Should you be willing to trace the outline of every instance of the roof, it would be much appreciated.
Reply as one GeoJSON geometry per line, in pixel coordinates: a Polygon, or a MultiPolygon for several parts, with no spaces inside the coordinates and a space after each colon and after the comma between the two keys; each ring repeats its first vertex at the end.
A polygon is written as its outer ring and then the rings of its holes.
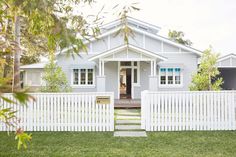
{"type": "Polygon", "coordinates": [[[219,58],[217,62],[217,67],[220,68],[236,68],[236,54],[231,53],[231,54],[226,55],[219,58]]]}
{"type": "Polygon", "coordinates": [[[38,63],[32,64],[20,66],[20,69],[43,69],[48,62],[42,62],[38,63]]]}
{"type": "MultiPolygon", "coordinates": [[[[141,33],[145,34],[145,35],[164,42],[169,44],[180,48],[196,54],[201,57],[202,53],[203,52],[192,47],[181,44],[178,43],[170,39],[157,34],[157,33],[161,28],[145,22],[129,17],[128,16],[128,21],[133,24],[129,26],[131,27],[130,28],[135,31],[141,33]],[[140,26],[149,28],[153,31],[148,31],[141,28],[140,26]]],[[[119,31],[121,27],[124,27],[120,25],[119,26],[120,21],[119,19],[109,23],[102,26],[101,27],[104,31],[100,32],[102,33],[96,37],[92,37],[88,40],[83,41],[86,43],[84,44],[100,39],[109,35],[115,33],[119,31]]],[[[66,48],[61,51],[62,53],[72,48],[66,48]]]]}
{"type": "Polygon", "coordinates": [[[89,61],[91,61],[104,57],[108,56],[115,53],[122,52],[120,51],[125,50],[127,49],[142,53],[153,58],[153,59],[156,58],[162,60],[162,61],[167,60],[167,58],[152,52],[145,49],[140,48],[133,45],[129,45],[131,44],[127,45],[125,44],[107,51],[101,53],[94,56],[90,58],[89,57],[89,61]]]}
{"type": "MultiPolygon", "coordinates": [[[[154,25],[140,20],[128,16],[127,19],[127,23],[130,24],[131,24],[137,28],[138,28],[151,32],[155,34],[159,32],[161,29],[161,27],[157,26],[154,25]]],[[[101,30],[109,30],[114,28],[118,26],[120,26],[121,22],[120,24],[120,19],[116,19],[118,20],[115,20],[106,24],[105,24],[101,26],[101,30]]]]}
{"type": "Polygon", "coordinates": [[[232,58],[236,58],[236,54],[232,53],[231,53],[227,55],[225,55],[223,56],[218,59],[218,62],[220,62],[227,59],[232,58]]]}

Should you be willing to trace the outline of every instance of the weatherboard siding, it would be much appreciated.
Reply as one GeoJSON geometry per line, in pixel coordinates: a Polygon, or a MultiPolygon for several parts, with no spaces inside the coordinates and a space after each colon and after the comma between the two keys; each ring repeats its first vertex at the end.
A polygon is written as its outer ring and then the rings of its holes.
{"type": "MultiPolygon", "coordinates": [[[[181,49],[178,47],[162,41],[141,33],[134,31],[133,32],[133,36],[132,34],[129,38],[129,44],[142,48],[149,50],[149,51],[158,53],[163,52],[186,52],[186,50],[181,49]]],[[[113,34],[108,35],[98,39],[90,42],[87,47],[88,47],[88,54],[98,54],[109,50],[120,46],[125,44],[123,36],[120,34],[113,33],[113,34]]]]}

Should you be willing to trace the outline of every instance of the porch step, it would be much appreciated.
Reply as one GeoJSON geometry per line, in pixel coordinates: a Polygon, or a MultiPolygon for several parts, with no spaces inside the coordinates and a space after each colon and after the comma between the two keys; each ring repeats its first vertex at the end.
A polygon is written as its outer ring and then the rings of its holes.
{"type": "Polygon", "coordinates": [[[115,129],[114,136],[117,137],[147,137],[147,136],[146,132],[142,129],[141,128],[141,115],[140,110],[136,109],[120,109],[115,111],[116,118],[115,123],[115,129]]]}
{"type": "Polygon", "coordinates": [[[115,137],[147,137],[147,135],[145,131],[115,131],[114,134],[115,137]]]}
{"type": "Polygon", "coordinates": [[[128,131],[133,130],[141,130],[141,125],[117,125],[116,124],[115,129],[119,131],[124,130],[130,130],[128,131]]]}
{"type": "Polygon", "coordinates": [[[141,124],[141,120],[116,120],[115,123],[118,124],[141,124]]]}
{"type": "Polygon", "coordinates": [[[116,118],[118,120],[123,120],[121,119],[126,120],[139,120],[142,118],[140,116],[136,116],[124,115],[117,115],[116,118]]]}
{"type": "Polygon", "coordinates": [[[139,113],[129,113],[131,114],[127,113],[116,113],[117,116],[140,116],[141,118],[141,114],[139,113]]]}
{"type": "Polygon", "coordinates": [[[116,115],[127,116],[141,116],[140,110],[132,109],[127,109],[129,110],[125,109],[127,110],[124,109],[120,109],[115,111],[116,115]]]}

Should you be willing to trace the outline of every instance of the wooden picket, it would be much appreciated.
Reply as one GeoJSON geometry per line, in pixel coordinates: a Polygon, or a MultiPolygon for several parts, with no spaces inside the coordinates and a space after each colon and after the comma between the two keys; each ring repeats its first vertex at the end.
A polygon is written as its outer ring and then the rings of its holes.
{"type": "MultiPolygon", "coordinates": [[[[14,104],[10,104],[0,98],[0,108],[12,108],[12,110],[16,111],[17,123],[16,122],[17,127],[24,129],[26,131],[114,131],[114,97],[113,93],[108,92],[104,93],[89,93],[30,93],[37,101],[29,101],[26,105],[14,104]],[[96,104],[96,96],[110,96],[110,104],[96,104]]],[[[7,126],[0,121],[0,131],[11,131],[15,130],[15,128],[7,126]]],[[[13,100],[15,100],[11,94],[5,94],[4,96],[13,100]]]]}
{"type": "Polygon", "coordinates": [[[235,115],[236,103],[236,91],[183,91],[163,92],[143,91],[141,95],[141,125],[142,129],[149,131],[170,131],[193,130],[236,130],[236,119],[235,115]]]}

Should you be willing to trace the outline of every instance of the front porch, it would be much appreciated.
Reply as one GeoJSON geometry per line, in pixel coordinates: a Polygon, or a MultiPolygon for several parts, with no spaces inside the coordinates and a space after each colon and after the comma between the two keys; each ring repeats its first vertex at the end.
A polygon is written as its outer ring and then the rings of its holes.
{"type": "Polygon", "coordinates": [[[97,92],[106,92],[111,91],[115,93],[115,99],[121,99],[116,103],[116,107],[123,107],[125,103],[130,107],[140,107],[140,103],[136,100],[141,98],[141,91],[146,90],[157,91],[158,85],[157,64],[162,61],[166,60],[166,58],[161,56],[157,54],[135,46],[131,45],[123,45],[108,51],[97,55],[90,58],[89,61],[93,61],[97,62],[97,68],[98,72],[97,79],[97,92]],[[125,100],[122,99],[125,98],[125,100]]]}

